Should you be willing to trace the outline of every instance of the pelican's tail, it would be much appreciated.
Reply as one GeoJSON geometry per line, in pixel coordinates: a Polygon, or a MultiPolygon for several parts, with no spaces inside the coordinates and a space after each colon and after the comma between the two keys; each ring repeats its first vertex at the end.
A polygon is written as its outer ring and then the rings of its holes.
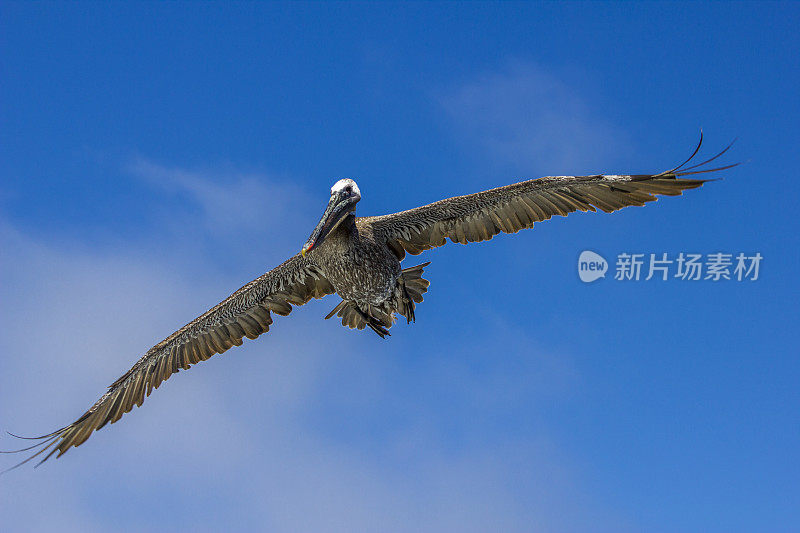
{"type": "Polygon", "coordinates": [[[424,267],[428,266],[431,262],[427,262],[422,264],[401,270],[401,275],[399,279],[395,297],[396,301],[396,311],[400,314],[406,317],[408,323],[415,321],[415,303],[421,303],[423,300],[423,295],[428,289],[430,282],[422,277],[424,267]]]}
{"type": "Polygon", "coordinates": [[[363,329],[368,326],[380,336],[384,337],[389,334],[388,330],[394,322],[394,313],[398,313],[406,318],[409,323],[415,320],[415,304],[424,301],[422,296],[430,285],[429,281],[421,278],[424,268],[431,263],[427,262],[422,264],[402,270],[397,282],[394,294],[379,306],[368,305],[362,310],[356,302],[342,300],[324,319],[328,319],[336,315],[342,319],[342,325],[354,329],[363,329]]]}

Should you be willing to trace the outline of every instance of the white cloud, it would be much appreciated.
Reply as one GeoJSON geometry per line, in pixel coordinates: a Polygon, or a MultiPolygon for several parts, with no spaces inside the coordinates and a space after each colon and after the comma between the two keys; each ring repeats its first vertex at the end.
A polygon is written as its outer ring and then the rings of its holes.
{"type": "Polygon", "coordinates": [[[145,158],[138,158],[129,165],[128,172],[162,190],[166,199],[172,199],[167,208],[156,213],[160,227],[180,237],[179,247],[189,243],[196,248],[199,243],[217,247],[217,253],[243,255],[257,243],[262,243],[267,250],[288,250],[284,246],[291,245],[291,253],[297,252],[307,236],[300,228],[308,225],[316,214],[311,197],[305,190],[286,179],[266,179],[258,174],[238,172],[191,171],[159,164],[145,158]]]}
{"type": "MultiPolygon", "coordinates": [[[[140,407],[68,454],[33,471],[26,466],[0,478],[0,524],[4,530],[106,531],[110,529],[157,530],[391,531],[584,530],[618,523],[581,492],[579,476],[553,447],[545,429],[535,435],[492,435],[492,417],[498,408],[519,409],[522,398],[513,391],[556,382],[546,394],[563,395],[574,377],[551,357],[533,358],[524,350],[514,369],[479,368],[451,359],[429,365],[422,377],[404,363],[408,348],[399,337],[386,342],[321,319],[337,298],[299,308],[289,318],[278,317],[271,333],[172,377],[140,407]],[[456,443],[440,423],[455,411],[464,431],[485,436],[456,443]],[[410,416],[403,416],[409,379],[416,381],[423,399],[409,404],[410,416]],[[344,421],[348,430],[340,435],[319,421],[344,421]],[[390,410],[375,417],[368,410],[374,405],[390,410]],[[454,401],[436,402],[440,394],[451,395],[454,401]]],[[[222,186],[214,177],[143,164],[139,170],[192,195],[203,209],[190,216],[176,217],[171,230],[118,249],[76,249],[23,235],[11,223],[0,221],[0,249],[15,252],[0,259],[0,351],[0,428],[26,434],[46,431],[73,419],[146,349],[248,280],[211,252],[225,241],[234,261],[245,261],[270,242],[253,243],[251,233],[234,231],[246,225],[256,232],[267,217],[256,206],[273,191],[292,191],[291,186],[255,178],[222,186]],[[199,225],[222,230],[209,233],[210,249],[194,252],[183,236],[199,225]],[[245,213],[233,223],[220,213],[245,213]]],[[[452,348],[461,353],[488,348],[455,341],[452,348]]],[[[509,358],[527,342],[523,332],[513,332],[520,346],[509,343],[509,358]]],[[[509,333],[489,320],[486,335],[509,333]]],[[[1,438],[0,450],[19,444],[10,438],[1,438]]],[[[4,456],[0,466],[9,467],[16,456],[4,456]]]]}
{"type": "Polygon", "coordinates": [[[531,168],[541,169],[549,174],[559,174],[596,171],[608,155],[619,151],[627,144],[625,135],[600,115],[592,110],[586,99],[592,92],[593,80],[587,80],[580,86],[566,84],[551,74],[530,64],[516,63],[504,71],[486,74],[445,92],[439,100],[456,127],[459,135],[469,142],[483,147],[495,161],[510,165],[517,170],[529,173],[531,168]]]}

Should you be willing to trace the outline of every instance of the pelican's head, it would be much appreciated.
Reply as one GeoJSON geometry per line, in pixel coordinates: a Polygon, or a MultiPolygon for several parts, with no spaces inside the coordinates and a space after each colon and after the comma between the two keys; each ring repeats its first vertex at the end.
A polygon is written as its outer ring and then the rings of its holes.
{"type": "Polygon", "coordinates": [[[303,256],[314,247],[319,245],[329,233],[335,229],[347,216],[355,211],[356,205],[361,198],[360,191],[354,180],[347,178],[336,181],[331,190],[331,196],[327,207],[320,221],[303,247],[301,253],[303,256]]]}

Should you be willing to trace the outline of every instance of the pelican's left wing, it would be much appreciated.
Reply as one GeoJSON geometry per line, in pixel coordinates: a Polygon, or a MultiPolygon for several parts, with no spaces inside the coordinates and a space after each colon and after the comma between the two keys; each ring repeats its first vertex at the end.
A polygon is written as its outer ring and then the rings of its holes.
{"type": "Polygon", "coordinates": [[[139,407],[150,393],[173,374],[243,342],[243,337],[254,339],[268,330],[272,323],[271,312],[287,316],[294,305],[303,305],[312,298],[321,298],[335,290],[310,259],[296,255],[271,271],[243,286],[222,302],[151,348],[130,370],[112,384],[99,400],[73,423],[45,436],[35,438],[42,442],[12,453],[43,447],[16,467],[51,449],[41,461],[42,463],[58,451],[58,458],[71,447],[80,445],[94,432],[110,422],[116,422],[135,405],[139,407]]]}
{"type": "Polygon", "coordinates": [[[594,211],[598,208],[608,213],[631,205],[641,206],[648,202],[656,200],[658,195],[679,196],[683,191],[701,186],[706,180],[681,178],[684,176],[727,169],[735,165],[706,169],[700,168],[723,154],[729,147],[707,161],[681,170],[697,153],[701,144],[686,162],[672,170],[653,175],[603,175],[543,177],[468,195],[450,198],[410,210],[383,216],[365,218],[364,222],[372,226],[375,237],[391,247],[400,260],[406,252],[416,255],[427,249],[445,244],[447,238],[463,244],[487,240],[501,232],[513,233],[556,215],[564,216],[576,211],[594,211]]]}

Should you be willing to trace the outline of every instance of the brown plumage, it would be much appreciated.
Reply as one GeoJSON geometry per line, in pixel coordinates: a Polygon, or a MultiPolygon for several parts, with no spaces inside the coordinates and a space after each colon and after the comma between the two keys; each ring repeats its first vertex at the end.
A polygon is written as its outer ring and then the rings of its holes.
{"type": "Polygon", "coordinates": [[[430,282],[421,277],[427,263],[402,270],[400,264],[406,253],[415,255],[449,240],[463,244],[487,240],[501,232],[511,234],[557,215],[565,216],[576,211],[614,211],[630,205],[642,206],[661,195],[678,196],[685,190],[700,187],[706,180],[682,177],[727,169],[735,165],[706,169],[701,167],[723,154],[729,147],[705,162],[684,168],[699,150],[703,136],[692,156],[673,170],[651,175],[604,175],[543,177],[469,195],[450,198],[428,205],[390,215],[356,218],[354,212],[361,195],[355,182],[345,178],[334,185],[328,207],[301,253],[234,292],[231,296],[147,351],[101,398],[72,424],[37,438],[38,444],[9,453],[31,450],[37,451],[16,467],[42,455],[40,463],[86,441],[93,432],[121,418],[173,374],[243,342],[244,336],[252,340],[269,330],[273,313],[286,316],[294,306],[337,292],[343,299],[325,318],[337,315],[346,327],[361,329],[368,327],[384,338],[398,313],[413,322],[415,305],[421,302],[430,282]]]}

